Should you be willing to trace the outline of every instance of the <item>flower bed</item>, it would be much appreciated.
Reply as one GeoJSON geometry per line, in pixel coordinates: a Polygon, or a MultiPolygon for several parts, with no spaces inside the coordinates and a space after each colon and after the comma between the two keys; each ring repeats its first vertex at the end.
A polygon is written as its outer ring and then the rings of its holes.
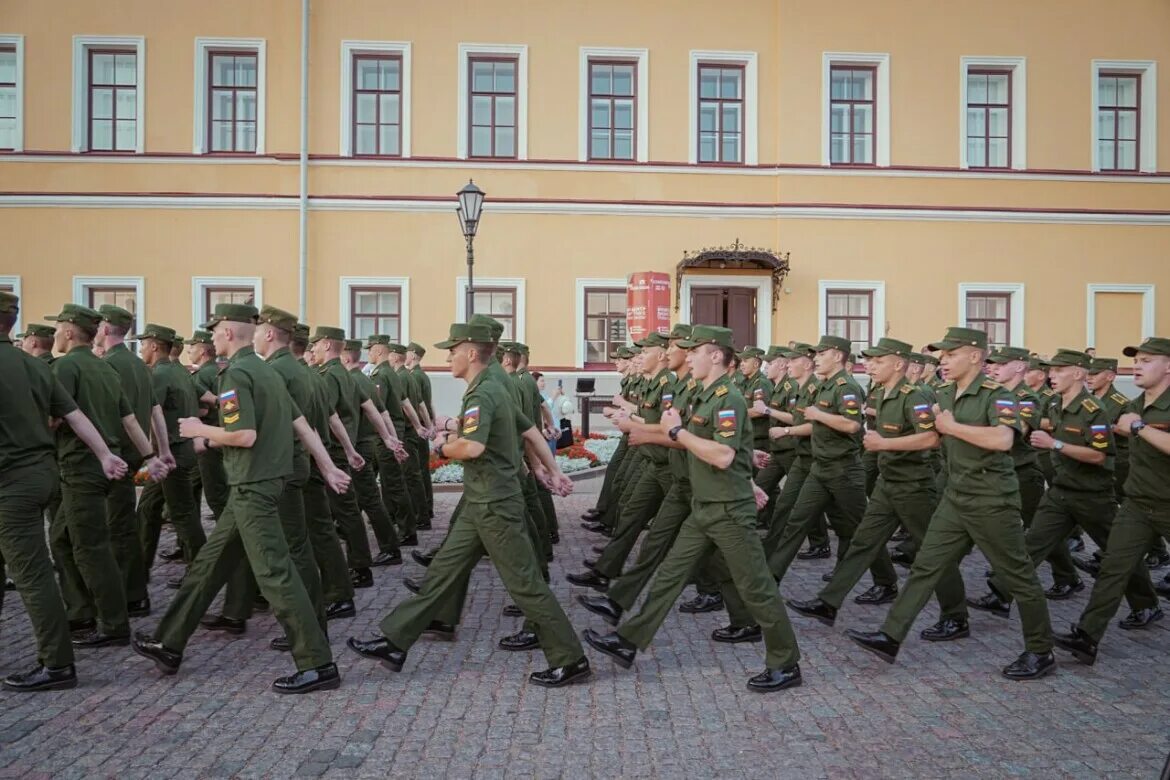
{"type": "MultiPolygon", "coordinates": [[[[616,431],[605,433],[591,433],[587,438],[582,436],[580,431],[574,431],[572,445],[559,449],[556,454],[556,460],[562,472],[568,474],[579,472],[608,464],[620,438],[620,433],[616,431]]],[[[437,457],[432,453],[429,465],[432,482],[436,484],[461,484],[463,468],[461,464],[437,457]]]]}

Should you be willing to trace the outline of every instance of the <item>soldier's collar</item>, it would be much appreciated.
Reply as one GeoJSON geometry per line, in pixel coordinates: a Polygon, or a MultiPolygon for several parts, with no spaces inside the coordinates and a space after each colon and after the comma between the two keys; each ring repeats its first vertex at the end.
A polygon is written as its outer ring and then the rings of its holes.
{"type": "Polygon", "coordinates": [[[710,398],[721,385],[725,387],[731,384],[732,380],[731,376],[725,373],[718,378],[708,386],[703,389],[701,395],[702,400],[706,400],[710,398]]]}
{"type": "Polygon", "coordinates": [[[956,394],[956,399],[966,395],[973,395],[977,393],[989,382],[994,382],[984,372],[979,372],[976,376],[966,388],[956,394]]]}
{"type": "Polygon", "coordinates": [[[465,396],[477,388],[489,377],[490,365],[485,365],[485,367],[478,373],[474,379],[469,382],[465,392],[465,396]]]}
{"type": "Polygon", "coordinates": [[[1143,409],[1152,406],[1161,410],[1166,410],[1170,409],[1170,388],[1169,388],[1150,404],[1145,404],[1144,399],[1144,393],[1140,396],[1143,409]]]}
{"type": "Polygon", "coordinates": [[[832,375],[826,378],[825,382],[831,382],[843,376],[850,379],[852,378],[850,374],[846,370],[843,366],[842,368],[832,375]]]}
{"type": "Polygon", "coordinates": [[[270,361],[285,354],[291,354],[291,350],[288,346],[284,346],[279,348],[272,353],[268,358],[269,362],[270,361]]]}
{"type": "Polygon", "coordinates": [[[250,345],[241,348],[229,359],[229,363],[234,363],[241,358],[246,356],[255,354],[254,348],[250,345]]]}
{"type": "Polygon", "coordinates": [[[123,350],[128,351],[128,349],[123,341],[119,343],[106,349],[106,354],[108,354],[119,351],[119,348],[123,350]]]}

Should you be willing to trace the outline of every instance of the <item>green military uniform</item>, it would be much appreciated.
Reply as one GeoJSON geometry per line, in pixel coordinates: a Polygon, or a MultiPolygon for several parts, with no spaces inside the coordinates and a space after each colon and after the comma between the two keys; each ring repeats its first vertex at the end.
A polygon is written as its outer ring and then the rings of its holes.
{"type": "MultiPolygon", "coordinates": [[[[865,476],[865,493],[867,497],[872,496],[880,472],[878,452],[864,451],[861,456],[862,466],[865,476]]],[[[867,390],[864,404],[866,409],[874,409],[877,398],[882,388],[876,386],[871,382],[867,390]]],[[[866,413],[864,421],[866,430],[875,430],[875,421],[866,413]]]]}
{"type": "MultiPolygon", "coordinates": [[[[218,519],[226,503],[228,490],[223,464],[223,454],[220,449],[214,448],[197,454],[197,462],[200,487],[203,497],[211,511],[214,518],[218,519]]],[[[218,397],[218,382],[222,367],[214,358],[200,366],[191,377],[197,396],[201,399],[206,393],[218,397]]],[[[211,334],[202,330],[197,330],[187,344],[211,344],[211,334]]],[[[200,400],[200,417],[206,421],[214,419],[215,408],[200,400]]]]}
{"type": "MultiPolygon", "coordinates": [[[[746,402],[725,374],[707,381],[695,394],[686,430],[693,436],[730,446],[736,454],[727,469],[715,468],[688,452],[689,475],[693,493],[692,512],[682,525],[672,548],[662,563],[641,611],[623,622],[616,633],[640,649],[646,649],[687,582],[696,563],[717,548],[726,563],[726,576],[742,596],[753,623],[760,626],[765,643],[767,666],[772,669],[788,669],[797,665],[799,654],[796,639],[773,581],[767,570],[762,546],[755,530],[756,512],[751,482],[752,433],[748,422],[746,402]]],[[[731,330],[711,326],[695,325],[691,339],[679,342],[686,349],[713,343],[727,348],[731,343],[731,330]]]]}
{"type": "MultiPolygon", "coordinates": [[[[761,366],[749,377],[745,375],[742,391],[749,408],[757,401],[768,403],[774,392],[773,384],[764,373],[761,366]]],[[[753,433],[753,445],[754,449],[766,452],[770,449],[768,430],[770,426],[769,418],[765,417],[751,418],[751,425],[753,433]]],[[[741,359],[750,358],[764,359],[766,352],[756,347],[747,347],[740,354],[741,359]]]]}
{"type": "MultiPolygon", "coordinates": [[[[188,574],[156,630],[155,638],[171,651],[181,653],[211,602],[242,561],[248,562],[260,590],[287,635],[298,671],[306,671],[332,663],[331,651],[281,529],[278,509],[285,482],[293,473],[294,447],[291,422],[301,416],[278,373],[257,356],[249,345],[233,354],[220,380],[219,421],[226,432],[256,431],[255,443],[250,448],[224,447],[224,466],[230,487],[228,501],[212,534],[188,570],[188,574]]],[[[203,326],[210,330],[225,321],[252,323],[258,313],[254,307],[240,304],[217,304],[212,320],[203,326]]]]}
{"type": "MultiPolygon", "coordinates": [[[[621,510],[632,499],[634,490],[645,467],[645,451],[639,447],[630,447],[627,440],[627,452],[620,465],[613,484],[614,495],[619,497],[618,501],[610,503],[606,512],[599,521],[612,531],[617,525],[621,510]]],[[[641,375],[634,375],[628,384],[623,398],[636,408],[640,408],[646,393],[649,389],[649,379],[641,375]]],[[[640,351],[640,347],[634,347],[640,351]]]]}
{"type": "MultiPolygon", "coordinates": [[[[1124,486],[1129,470],[1129,441],[1127,437],[1122,436],[1115,439],[1115,465],[1114,472],[1115,496],[1119,505],[1124,499],[1124,486]]],[[[1131,400],[1118,390],[1112,383],[1099,397],[1099,402],[1109,416],[1111,426],[1123,414],[1131,400]]],[[[1118,360],[1109,358],[1093,358],[1090,367],[1090,374],[1098,373],[1106,370],[1116,372],[1118,367],[1118,360]]]]}
{"type": "MultiPolygon", "coordinates": [[[[381,622],[382,633],[397,649],[408,650],[446,602],[453,597],[486,552],[508,591],[528,619],[551,666],[567,666],[585,656],[568,619],[541,576],[536,554],[524,530],[524,506],[520,485],[520,451],[515,414],[503,382],[485,381],[486,366],[469,384],[463,398],[459,427],[461,437],[485,446],[482,455],[464,462],[464,493],[463,510],[431,564],[419,595],[402,603],[381,622]]],[[[449,339],[435,346],[447,350],[465,341],[488,343],[494,340],[490,329],[482,324],[454,324],[449,339]]]]}
{"type": "MultiPolygon", "coordinates": [[[[378,465],[383,501],[388,515],[399,537],[405,537],[415,533],[417,526],[416,512],[411,501],[410,490],[407,485],[406,471],[380,439],[377,443],[378,465]]],[[[402,406],[402,392],[400,379],[388,361],[384,361],[376,366],[370,376],[376,392],[394,427],[396,435],[405,447],[404,438],[408,425],[402,406]]],[[[389,336],[375,334],[368,339],[367,348],[390,343],[389,336]]]]}
{"type": "MultiPolygon", "coordinates": [[[[610,528],[613,524],[606,524],[604,519],[609,515],[609,510],[612,500],[617,475],[621,468],[628,450],[628,436],[623,433],[607,466],[596,506],[598,521],[610,528]]],[[[626,375],[621,377],[619,384],[619,393],[623,398],[627,398],[628,389],[633,377],[626,375]]],[[[625,346],[619,346],[611,356],[615,359],[628,359],[631,355],[625,346]]]]}
{"type": "MultiPolygon", "coordinates": [[[[768,501],[757,514],[757,527],[766,530],[769,526],[780,491],[781,482],[790,470],[795,454],[796,442],[790,437],[771,438],[769,435],[766,450],[769,454],[769,460],[766,466],[755,474],[755,482],[768,496],[768,501]]],[[[783,377],[774,387],[770,397],[764,400],[769,408],[769,416],[763,418],[765,431],[782,424],[770,416],[774,412],[789,412],[790,399],[794,401],[800,385],[792,377],[783,377]]],[[[764,357],[768,360],[793,357],[799,354],[785,348],[772,346],[764,357]]]]}
{"type": "MultiPolygon", "coordinates": [[[[1035,398],[1037,405],[1034,427],[1039,429],[1043,421],[1047,419],[1050,406],[1057,401],[1055,392],[1046,384],[1042,384],[1038,389],[1029,389],[1035,398]]],[[[1055,458],[1051,453],[1047,453],[1038,460],[1038,465],[1047,483],[1052,484],[1055,474],[1055,458]]],[[[1042,362],[1039,358],[1028,357],[1028,370],[1045,370],[1042,362]]]]}
{"type": "MultiPolygon", "coordinates": [[[[525,467],[522,471],[522,488],[534,547],[546,562],[552,560],[553,554],[551,547],[551,529],[540,498],[537,480],[525,467]]],[[[543,401],[534,379],[526,370],[517,368],[509,377],[515,388],[515,401],[526,418],[539,428],[542,419],[541,412],[543,401]]],[[[520,356],[528,353],[528,347],[518,342],[509,342],[505,350],[520,356]]],[[[521,456],[523,461],[523,447],[521,447],[521,456]]]]}
{"type": "MultiPolygon", "coordinates": [[[[179,420],[197,415],[198,405],[195,389],[185,368],[166,357],[159,360],[150,370],[154,396],[161,408],[166,425],[169,444],[176,466],[162,482],[150,481],[143,490],[138,507],[138,527],[144,563],[144,574],[148,576],[156,555],[165,507],[178,538],[185,562],[189,565],[206,540],[191,479],[196,463],[193,443],[179,435],[179,420]]],[[[177,338],[172,328],[151,324],[135,339],[153,338],[171,344],[177,338]]]]}
{"type": "MultiPolygon", "coordinates": [[[[53,669],[70,666],[74,659],[63,602],[45,545],[43,515],[56,491],[58,479],[54,440],[46,422],[51,418],[61,418],[77,410],[77,404],[55,379],[48,364],[17,350],[6,334],[0,336],[0,385],[5,401],[0,406],[0,579],[6,563],[24,604],[37,642],[37,660],[42,666],[53,669]]],[[[17,314],[18,298],[10,293],[0,292],[0,314],[17,314]]]]}
{"type": "MultiPolygon", "coordinates": [[[[353,486],[356,491],[359,507],[365,514],[373,531],[381,554],[400,555],[397,534],[378,486],[379,464],[379,444],[385,446],[375,426],[364,414],[359,414],[357,438],[352,444],[366,462],[366,467],[353,474],[353,486]]],[[[386,410],[377,387],[358,367],[354,367],[350,373],[363,396],[372,402],[380,415],[386,410]]],[[[361,341],[346,341],[346,349],[350,351],[362,349],[361,341]]]]}
{"type": "MultiPolygon", "coordinates": [[[[559,524],[551,492],[539,481],[533,480],[540,509],[549,544],[547,554],[552,555],[551,544],[559,539],[559,524]]],[[[535,379],[526,366],[516,371],[516,376],[522,377],[522,388],[525,394],[530,400],[531,410],[529,414],[534,425],[543,431],[544,414],[548,411],[547,406],[535,379]]],[[[529,357],[529,347],[516,341],[516,347],[520,350],[526,364],[529,357]]]]}
{"type": "MultiPolygon", "coordinates": [[[[901,642],[938,583],[973,542],[981,549],[1009,593],[1018,601],[1027,651],[1042,655],[1051,651],[1052,639],[1046,600],[1025,546],[1016,471],[1010,453],[982,448],[954,436],[943,435],[947,475],[946,486],[914,562],[909,579],[891,609],[880,631],[901,642]]],[[[1007,427],[1018,437],[1024,432],[1015,399],[1004,387],[980,373],[963,389],[949,381],[939,388],[939,407],[953,413],[956,423],[983,427],[1007,427]]],[[[986,350],[986,334],[976,329],[950,328],[945,339],[930,346],[938,350],[953,350],[965,346],[986,350]]]]}
{"type": "MultiPolygon", "coordinates": [[[[411,502],[415,510],[416,529],[426,530],[430,525],[426,483],[431,480],[430,467],[430,454],[426,440],[422,438],[412,425],[407,425],[402,440],[410,456],[402,465],[405,471],[411,502]]],[[[400,382],[401,398],[410,402],[422,424],[422,418],[418,411],[422,398],[421,392],[417,382],[403,363],[394,370],[400,382]]],[[[392,342],[389,349],[398,354],[405,354],[406,346],[392,342]]]]}
{"type": "MultiPolygon", "coordinates": [[[[429,377],[421,365],[421,358],[425,355],[426,349],[415,342],[411,342],[407,347],[408,351],[416,352],[420,361],[410,371],[411,377],[418,390],[421,406],[425,407],[433,422],[435,415],[432,400],[432,387],[429,377]]],[[[429,465],[422,481],[427,502],[425,528],[430,528],[430,519],[434,518],[433,495],[433,484],[430,478],[429,465]]],[[[429,464],[429,448],[425,440],[419,450],[420,457],[425,457],[425,462],[429,464]]]]}

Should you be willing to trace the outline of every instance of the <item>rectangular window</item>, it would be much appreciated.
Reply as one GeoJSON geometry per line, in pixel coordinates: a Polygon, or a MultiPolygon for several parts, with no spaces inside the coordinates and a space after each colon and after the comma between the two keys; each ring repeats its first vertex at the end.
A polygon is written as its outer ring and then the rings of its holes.
{"type": "Polygon", "coordinates": [[[469,75],[469,143],[470,157],[493,158],[517,158],[517,107],[518,88],[517,75],[519,60],[514,57],[469,57],[468,61],[469,75]]]}
{"type": "Polygon", "coordinates": [[[0,45],[0,150],[13,150],[17,149],[18,131],[20,123],[18,104],[18,55],[15,45],[0,45]]]}
{"type": "Polygon", "coordinates": [[[874,290],[851,290],[834,289],[826,291],[826,334],[848,339],[853,343],[854,353],[871,346],[874,331],[873,322],[873,304],[874,290]]]}
{"type": "Polygon", "coordinates": [[[1140,154],[1141,103],[1141,74],[1102,71],[1098,74],[1097,93],[1097,137],[1099,162],[1101,171],[1138,171],[1140,154]]]}
{"type": "Polygon", "coordinates": [[[588,369],[613,369],[613,364],[610,355],[614,349],[627,343],[627,291],[623,288],[585,288],[584,328],[585,344],[584,367],[588,369]]]}
{"type": "Polygon", "coordinates": [[[745,67],[741,65],[700,64],[698,68],[698,162],[703,163],[743,163],[745,91],[745,67]]]}
{"type": "Polygon", "coordinates": [[[237,286],[208,286],[203,288],[204,294],[204,311],[210,316],[214,311],[217,304],[240,304],[255,305],[255,291],[253,287],[237,286]]]}
{"type": "Polygon", "coordinates": [[[987,168],[1006,169],[1011,167],[1012,125],[1012,74],[1010,70],[972,70],[967,72],[967,99],[966,112],[967,134],[967,163],[970,168],[987,168]]]}
{"type": "Polygon", "coordinates": [[[94,286],[86,286],[86,305],[90,308],[96,310],[103,305],[112,305],[120,307],[137,316],[138,306],[137,291],[136,287],[94,286]]]}
{"type": "Polygon", "coordinates": [[[369,336],[377,334],[389,336],[392,342],[399,342],[401,338],[401,305],[402,295],[400,287],[367,286],[363,287],[351,286],[349,290],[350,298],[350,314],[349,331],[351,338],[365,341],[369,336]]]}
{"type": "Polygon", "coordinates": [[[871,165],[875,164],[876,118],[877,99],[876,95],[877,67],[845,66],[833,65],[830,70],[830,163],[848,165],[871,165]]]}
{"type": "Polygon", "coordinates": [[[968,292],[966,296],[966,326],[982,330],[988,334],[989,347],[996,349],[1011,344],[1011,310],[1012,294],[1008,292],[968,292]]]}
{"type": "Polygon", "coordinates": [[[589,160],[634,160],[636,147],[637,85],[637,64],[633,62],[589,60],[589,113],[590,119],[589,160]]]}
{"type": "Polygon", "coordinates": [[[211,152],[228,152],[255,153],[257,149],[258,103],[258,53],[233,50],[229,51],[209,51],[207,59],[208,102],[210,109],[207,113],[207,149],[211,152]]]}
{"type": "Polygon", "coordinates": [[[359,156],[402,156],[402,59],[400,55],[380,54],[362,54],[353,56],[353,104],[352,108],[353,124],[352,132],[353,154],[359,156]]]}
{"type": "Polygon", "coordinates": [[[89,48],[87,52],[89,81],[88,94],[88,109],[89,123],[87,148],[92,151],[135,152],[137,147],[137,106],[137,53],[134,49],[120,50],[89,48]]]}
{"type": "Polygon", "coordinates": [[[475,287],[473,299],[474,312],[488,315],[497,320],[504,325],[504,331],[500,339],[505,341],[514,339],[516,311],[516,288],[487,288],[475,287]]]}

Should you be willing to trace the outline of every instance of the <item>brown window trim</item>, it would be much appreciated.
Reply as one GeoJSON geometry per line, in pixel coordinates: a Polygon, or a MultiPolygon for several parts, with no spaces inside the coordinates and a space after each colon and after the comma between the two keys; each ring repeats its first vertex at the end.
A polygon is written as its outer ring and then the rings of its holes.
{"type": "Polygon", "coordinates": [[[505,320],[511,323],[511,338],[508,340],[516,340],[516,310],[518,302],[518,291],[516,287],[506,286],[501,286],[485,287],[476,285],[473,290],[475,294],[484,293],[493,293],[498,294],[505,293],[510,295],[512,299],[512,314],[508,315],[503,315],[486,312],[482,312],[477,309],[477,313],[488,314],[492,317],[502,322],[505,320]]]}
{"type": "Polygon", "coordinates": [[[394,320],[397,325],[397,338],[402,339],[402,286],[391,286],[365,285],[367,286],[349,286],[350,314],[349,331],[351,335],[358,332],[357,325],[358,320],[373,319],[375,324],[374,334],[386,334],[386,330],[382,326],[382,320],[394,320]],[[373,293],[377,294],[392,293],[397,296],[399,305],[399,312],[395,314],[383,313],[379,311],[372,313],[358,313],[357,308],[357,296],[362,293],[373,293]]]}
{"type": "MultiPolygon", "coordinates": [[[[0,54],[11,54],[15,55],[16,51],[16,47],[12,45],[4,45],[0,47],[0,54]]],[[[9,87],[16,90],[18,85],[16,81],[10,82],[0,82],[0,87],[9,87]]],[[[0,117],[6,119],[12,119],[19,123],[20,117],[14,114],[13,116],[0,117]]],[[[4,147],[0,146],[0,151],[14,151],[16,147],[4,147]]]]}
{"type": "Polygon", "coordinates": [[[212,298],[214,294],[227,293],[249,293],[255,300],[255,289],[253,286],[221,285],[203,287],[203,302],[204,312],[207,318],[210,318],[214,309],[212,298]]]}
{"type": "MultiPolygon", "coordinates": [[[[972,103],[968,97],[966,109],[978,108],[983,110],[985,131],[982,137],[985,144],[984,165],[974,165],[968,158],[968,168],[974,170],[1007,170],[1012,168],[1013,123],[1014,71],[1009,68],[969,68],[966,76],[1007,76],[1007,104],[993,103],[972,103]],[[990,165],[990,141],[993,137],[990,133],[990,111],[996,108],[1007,109],[1007,153],[1006,164],[1002,166],[990,165]]],[[[964,123],[968,120],[964,112],[964,123]]],[[[968,140],[972,137],[968,134],[968,140]]]]}
{"type": "Polygon", "coordinates": [[[467,58],[467,155],[468,159],[487,161],[501,161],[518,160],[519,150],[520,96],[519,57],[502,55],[472,55],[467,58]],[[510,93],[504,92],[491,92],[477,93],[474,88],[474,65],[481,62],[512,63],[515,67],[514,91],[510,93]],[[492,155],[475,155],[473,142],[474,116],[473,108],[475,96],[492,97],[492,116],[490,128],[492,155]],[[496,98],[510,96],[514,99],[513,155],[496,155],[496,98]]]}
{"type": "Polygon", "coordinates": [[[587,63],[588,92],[587,97],[587,133],[586,160],[590,162],[627,164],[638,162],[638,111],[640,96],[638,92],[638,80],[639,68],[637,59],[609,58],[590,58],[587,63]],[[595,100],[608,100],[610,104],[610,124],[607,129],[610,134],[610,148],[612,153],[614,147],[613,139],[616,129],[614,125],[614,101],[619,100],[630,99],[632,107],[631,158],[603,157],[594,157],[592,147],[592,134],[594,130],[592,119],[592,105],[595,100]],[[630,96],[594,95],[592,75],[594,65],[619,66],[632,66],[632,92],[630,96]]]}
{"type": "MultiPolygon", "coordinates": [[[[590,315],[588,307],[588,297],[590,293],[602,293],[607,295],[618,294],[625,295],[627,291],[623,288],[613,287],[588,287],[584,289],[583,307],[584,329],[587,355],[587,342],[591,340],[588,336],[588,327],[590,319],[598,319],[603,320],[607,323],[614,318],[614,313],[608,311],[603,315],[590,315]]],[[[590,362],[583,359],[583,370],[598,370],[611,371],[616,370],[616,365],[613,361],[590,362]]],[[[622,345],[611,342],[608,336],[607,328],[605,341],[606,345],[605,355],[611,354],[613,349],[622,345]]],[[[625,318],[624,311],[620,317],[625,318]]]]}
{"type": "Polygon", "coordinates": [[[747,132],[746,104],[747,100],[746,67],[743,63],[732,63],[713,61],[703,61],[698,63],[694,74],[696,89],[696,164],[707,166],[733,166],[742,167],[746,166],[747,132]],[[722,70],[735,69],[740,70],[740,84],[742,97],[737,99],[723,98],[701,98],[701,76],[704,68],[713,68],[722,70]],[[741,106],[740,115],[741,126],[740,137],[740,159],[736,161],[722,161],[722,143],[724,134],[722,120],[722,107],[724,103],[737,103],[741,106]],[[714,102],[719,104],[716,149],[719,160],[702,161],[702,150],[701,107],[703,102],[714,102]]]}
{"type": "MultiPolygon", "coordinates": [[[[839,321],[846,321],[846,339],[849,332],[848,323],[854,321],[866,321],[869,326],[869,345],[876,344],[874,316],[874,289],[864,289],[834,288],[825,291],[826,332],[832,331],[828,326],[830,322],[839,321]],[[828,303],[831,296],[865,295],[868,300],[868,314],[864,316],[856,315],[839,315],[835,316],[828,313],[829,309],[828,303]]],[[[855,366],[856,373],[859,366],[855,366]]]]}
{"type": "Polygon", "coordinates": [[[964,315],[966,315],[966,308],[972,298],[995,299],[1003,299],[1006,303],[1006,314],[1005,318],[989,317],[975,318],[964,316],[968,326],[988,332],[985,327],[981,328],[976,323],[1003,323],[1005,330],[1005,336],[1004,345],[1010,345],[1012,337],[1011,323],[1013,302],[1011,292],[989,291],[968,290],[964,299],[964,315]]]}
{"type": "MultiPolygon", "coordinates": [[[[1099,159],[1101,172],[1118,173],[1141,173],[1141,131],[1143,74],[1123,71],[1102,71],[1097,74],[1098,80],[1105,78],[1123,79],[1133,79],[1136,83],[1135,105],[1133,108],[1116,106],[1116,98],[1114,106],[1102,106],[1098,96],[1097,114],[1094,118],[1095,123],[1099,122],[1099,115],[1102,110],[1112,111],[1113,117],[1113,135],[1114,147],[1112,165],[1108,167],[1099,159]],[[1120,112],[1132,112],[1135,118],[1134,159],[1134,166],[1125,168],[1118,167],[1118,140],[1128,141],[1132,139],[1117,139],[1120,112]]],[[[1098,138],[1098,144],[1102,140],[1109,140],[1098,138]]]]}
{"type": "Polygon", "coordinates": [[[351,114],[351,147],[353,156],[365,159],[395,159],[402,158],[402,123],[403,107],[402,102],[403,58],[401,54],[377,53],[379,54],[354,54],[351,58],[352,79],[351,114]],[[399,64],[399,86],[398,90],[376,89],[363,89],[358,86],[358,65],[360,60],[395,61],[399,64]],[[372,154],[363,154],[358,152],[357,133],[359,125],[357,107],[358,94],[373,94],[379,97],[375,101],[376,109],[374,126],[376,143],[380,152],[372,154]],[[398,126],[398,154],[381,153],[381,136],[379,129],[385,124],[398,126]],[[385,123],[381,122],[381,102],[380,97],[384,94],[398,94],[398,115],[394,123],[385,123]]]}
{"type": "Polygon", "coordinates": [[[862,65],[830,64],[830,125],[828,129],[830,136],[830,163],[831,167],[850,168],[877,168],[878,132],[878,67],[874,65],[862,65]],[[835,99],[831,97],[831,85],[833,71],[867,71],[871,72],[872,95],[871,99],[835,99]],[[872,112],[871,153],[872,162],[857,162],[853,160],[853,140],[855,134],[853,128],[853,105],[866,104],[871,106],[872,112]],[[848,104],[850,108],[848,126],[849,142],[847,146],[850,158],[848,162],[835,162],[831,161],[832,131],[831,123],[832,107],[836,104],[848,104]]]}
{"type": "Polygon", "coordinates": [[[255,155],[259,142],[259,107],[259,52],[255,49],[211,49],[206,52],[207,81],[206,106],[206,155],[255,155]],[[230,86],[219,86],[219,90],[231,90],[233,95],[232,104],[232,150],[214,150],[213,131],[215,122],[224,120],[214,120],[214,94],[217,89],[215,82],[214,64],[215,58],[220,56],[237,57],[251,57],[255,61],[257,84],[250,87],[230,86]],[[239,120],[236,102],[236,94],[240,91],[250,91],[255,94],[257,116],[256,120],[239,120]],[[236,149],[236,126],[241,122],[250,122],[255,126],[256,134],[252,151],[236,149]]]}
{"type": "MultiPolygon", "coordinates": [[[[137,153],[136,144],[134,149],[117,149],[117,96],[119,91],[130,89],[129,85],[105,84],[95,84],[93,63],[95,55],[133,55],[135,59],[135,83],[133,87],[136,101],[139,87],[137,80],[137,49],[110,48],[89,47],[85,49],[87,60],[87,101],[86,144],[85,153],[102,154],[132,155],[137,153]],[[111,116],[111,142],[115,148],[98,150],[93,148],[93,95],[96,88],[112,90],[111,116]]],[[[137,133],[137,124],[142,118],[138,116],[136,111],[134,122],[137,133]]]]}

